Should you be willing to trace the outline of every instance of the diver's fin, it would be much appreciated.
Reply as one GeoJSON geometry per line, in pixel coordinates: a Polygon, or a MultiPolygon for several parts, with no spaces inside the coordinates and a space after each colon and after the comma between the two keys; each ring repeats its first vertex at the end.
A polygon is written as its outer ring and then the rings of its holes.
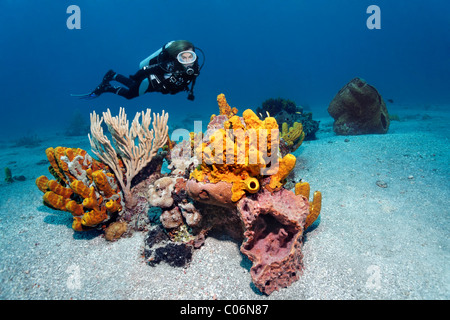
{"type": "Polygon", "coordinates": [[[100,96],[92,92],[91,93],[81,94],[69,94],[73,97],[78,97],[79,99],[90,100],[94,99],[100,96]]]}
{"type": "MultiPolygon", "coordinates": [[[[71,94],[71,96],[77,97],[81,99],[89,100],[94,99],[98,97],[102,94],[106,92],[110,92],[117,93],[117,90],[121,88],[112,87],[108,81],[102,81],[92,92],[85,94],[71,94]]],[[[115,74],[111,69],[105,76],[105,77],[110,76],[111,72],[115,74]]]]}

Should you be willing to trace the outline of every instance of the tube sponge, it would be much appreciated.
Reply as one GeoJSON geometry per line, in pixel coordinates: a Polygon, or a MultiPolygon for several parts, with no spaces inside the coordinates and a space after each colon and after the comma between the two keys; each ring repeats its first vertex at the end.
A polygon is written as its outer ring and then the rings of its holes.
{"type": "Polygon", "coordinates": [[[93,209],[92,211],[85,213],[81,219],[81,224],[84,226],[94,226],[99,224],[108,218],[108,216],[106,213],[106,208],[104,207],[103,206],[101,210],[93,209]]]}
{"type": "MultiPolygon", "coordinates": [[[[306,229],[313,224],[320,214],[321,208],[322,197],[320,191],[315,191],[313,195],[313,199],[310,204],[309,213],[305,221],[304,229],[306,229]]],[[[310,186],[308,182],[300,182],[295,185],[295,194],[304,196],[307,199],[309,199],[310,191],[310,186]]]]}
{"type": "Polygon", "coordinates": [[[298,195],[302,195],[308,199],[309,199],[310,195],[310,186],[308,182],[300,182],[295,185],[295,194],[298,195]]]}
{"type": "Polygon", "coordinates": [[[5,181],[8,183],[12,183],[14,181],[12,177],[12,173],[10,169],[7,167],[5,167],[5,181]]]}
{"type": "Polygon", "coordinates": [[[228,104],[227,102],[224,94],[220,94],[217,96],[217,100],[219,107],[220,111],[220,115],[225,115],[229,118],[233,116],[238,112],[236,108],[231,108],[228,104]]]}
{"type": "Polygon", "coordinates": [[[255,193],[259,191],[260,185],[260,184],[257,178],[250,177],[245,180],[244,179],[245,190],[249,192],[250,193],[255,193]]]}
{"type": "Polygon", "coordinates": [[[50,173],[54,176],[55,180],[49,180],[46,176],[41,176],[36,179],[36,184],[40,191],[44,192],[43,203],[57,210],[70,212],[73,217],[73,221],[72,228],[76,231],[81,231],[88,230],[93,227],[96,227],[110,218],[109,214],[122,210],[121,201],[121,193],[117,185],[115,177],[104,164],[92,159],[84,150],[77,148],[70,148],[58,147],[56,148],[47,148],[46,153],[47,157],[51,165],[49,169],[50,173]]]}
{"type": "Polygon", "coordinates": [[[315,193],[314,191],[313,199],[312,203],[310,207],[310,212],[308,216],[306,218],[304,229],[306,229],[311,225],[313,224],[320,214],[321,208],[321,204],[322,200],[321,193],[320,191],[316,191],[315,193]]]}
{"type": "Polygon", "coordinates": [[[41,175],[43,176],[38,177],[35,182],[39,190],[43,192],[44,193],[48,191],[48,183],[49,179],[45,176],[41,175]]]}
{"type": "Polygon", "coordinates": [[[296,158],[293,154],[288,154],[279,160],[279,166],[277,172],[271,176],[270,182],[267,187],[272,191],[273,190],[277,190],[282,187],[283,183],[283,180],[286,179],[289,174],[293,169],[295,166],[296,162],[296,158]]]}
{"type": "Polygon", "coordinates": [[[295,166],[296,158],[290,154],[281,159],[278,152],[279,144],[279,127],[275,118],[269,116],[262,120],[250,109],[245,110],[240,118],[233,112],[229,113],[231,108],[227,103],[224,95],[220,94],[217,98],[221,115],[213,118],[209,125],[204,142],[198,145],[195,150],[201,164],[189,176],[199,182],[215,184],[221,181],[231,183],[232,196],[231,201],[236,203],[247,193],[257,193],[263,186],[272,191],[278,190],[283,186],[288,175],[295,166]],[[264,177],[271,176],[270,183],[264,177]]]}
{"type": "Polygon", "coordinates": [[[294,122],[293,126],[288,128],[287,123],[283,123],[282,129],[282,133],[281,138],[283,138],[288,145],[289,146],[291,146],[295,144],[293,143],[300,139],[300,145],[303,140],[305,136],[305,134],[303,131],[303,127],[301,123],[295,122],[294,122]]]}

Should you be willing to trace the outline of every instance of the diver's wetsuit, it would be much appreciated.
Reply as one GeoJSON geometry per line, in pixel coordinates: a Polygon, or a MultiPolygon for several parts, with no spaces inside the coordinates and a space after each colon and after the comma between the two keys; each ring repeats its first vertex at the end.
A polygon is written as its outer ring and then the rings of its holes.
{"type": "Polygon", "coordinates": [[[148,65],[144,66],[133,75],[128,77],[109,71],[111,79],[106,79],[112,81],[116,81],[128,87],[113,87],[108,84],[103,86],[103,92],[110,92],[124,97],[127,99],[131,99],[148,92],[160,92],[164,94],[175,94],[182,91],[190,91],[191,96],[193,88],[189,89],[188,85],[194,82],[199,73],[198,61],[197,60],[191,68],[192,74],[187,74],[185,67],[171,57],[164,51],[150,60],[148,65]]]}

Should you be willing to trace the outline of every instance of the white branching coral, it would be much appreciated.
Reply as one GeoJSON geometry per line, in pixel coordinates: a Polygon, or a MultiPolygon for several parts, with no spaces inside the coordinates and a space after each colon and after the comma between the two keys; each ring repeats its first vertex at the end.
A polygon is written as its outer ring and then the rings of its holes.
{"type": "Polygon", "coordinates": [[[161,115],[153,113],[153,124],[150,109],[137,113],[129,128],[129,122],[124,108],[120,108],[118,116],[112,117],[110,110],[103,112],[103,117],[100,117],[93,111],[90,116],[91,124],[91,135],[88,135],[93,153],[113,171],[120,185],[126,201],[126,206],[130,208],[134,206],[136,202],[131,192],[131,184],[132,180],[152,159],[157,154],[158,150],[164,146],[168,138],[168,114],[163,110],[161,115]],[[101,125],[104,120],[107,125],[108,130],[112,135],[113,145],[104,133],[101,125]],[[122,170],[121,161],[125,168],[125,172],[122,170]],[[141,122],[138,120],[142,116],[141,122]],[[149,128],[152,123],[152,129],[149,128]]]}

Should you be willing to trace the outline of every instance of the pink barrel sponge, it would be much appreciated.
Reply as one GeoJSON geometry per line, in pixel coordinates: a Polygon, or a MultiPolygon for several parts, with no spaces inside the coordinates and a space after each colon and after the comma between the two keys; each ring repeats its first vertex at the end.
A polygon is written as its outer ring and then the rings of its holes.
{"type": "Polygon", "coordinates": [[[238,212],[245,226],[245,235],[246,240],[241,246],[241,252],[246,255],[253,263],[250,271],[253,282],[260,291],[269,295],[274,291],[287,286],[297,280],[302,269],[302,259],[301,246],[305,220],[309,212],[309,202],[303,195],[295,195],[292,191],[284,189],[272,193],[266,190],[255,195],[241,199],[237,204],[238,212]]]}

